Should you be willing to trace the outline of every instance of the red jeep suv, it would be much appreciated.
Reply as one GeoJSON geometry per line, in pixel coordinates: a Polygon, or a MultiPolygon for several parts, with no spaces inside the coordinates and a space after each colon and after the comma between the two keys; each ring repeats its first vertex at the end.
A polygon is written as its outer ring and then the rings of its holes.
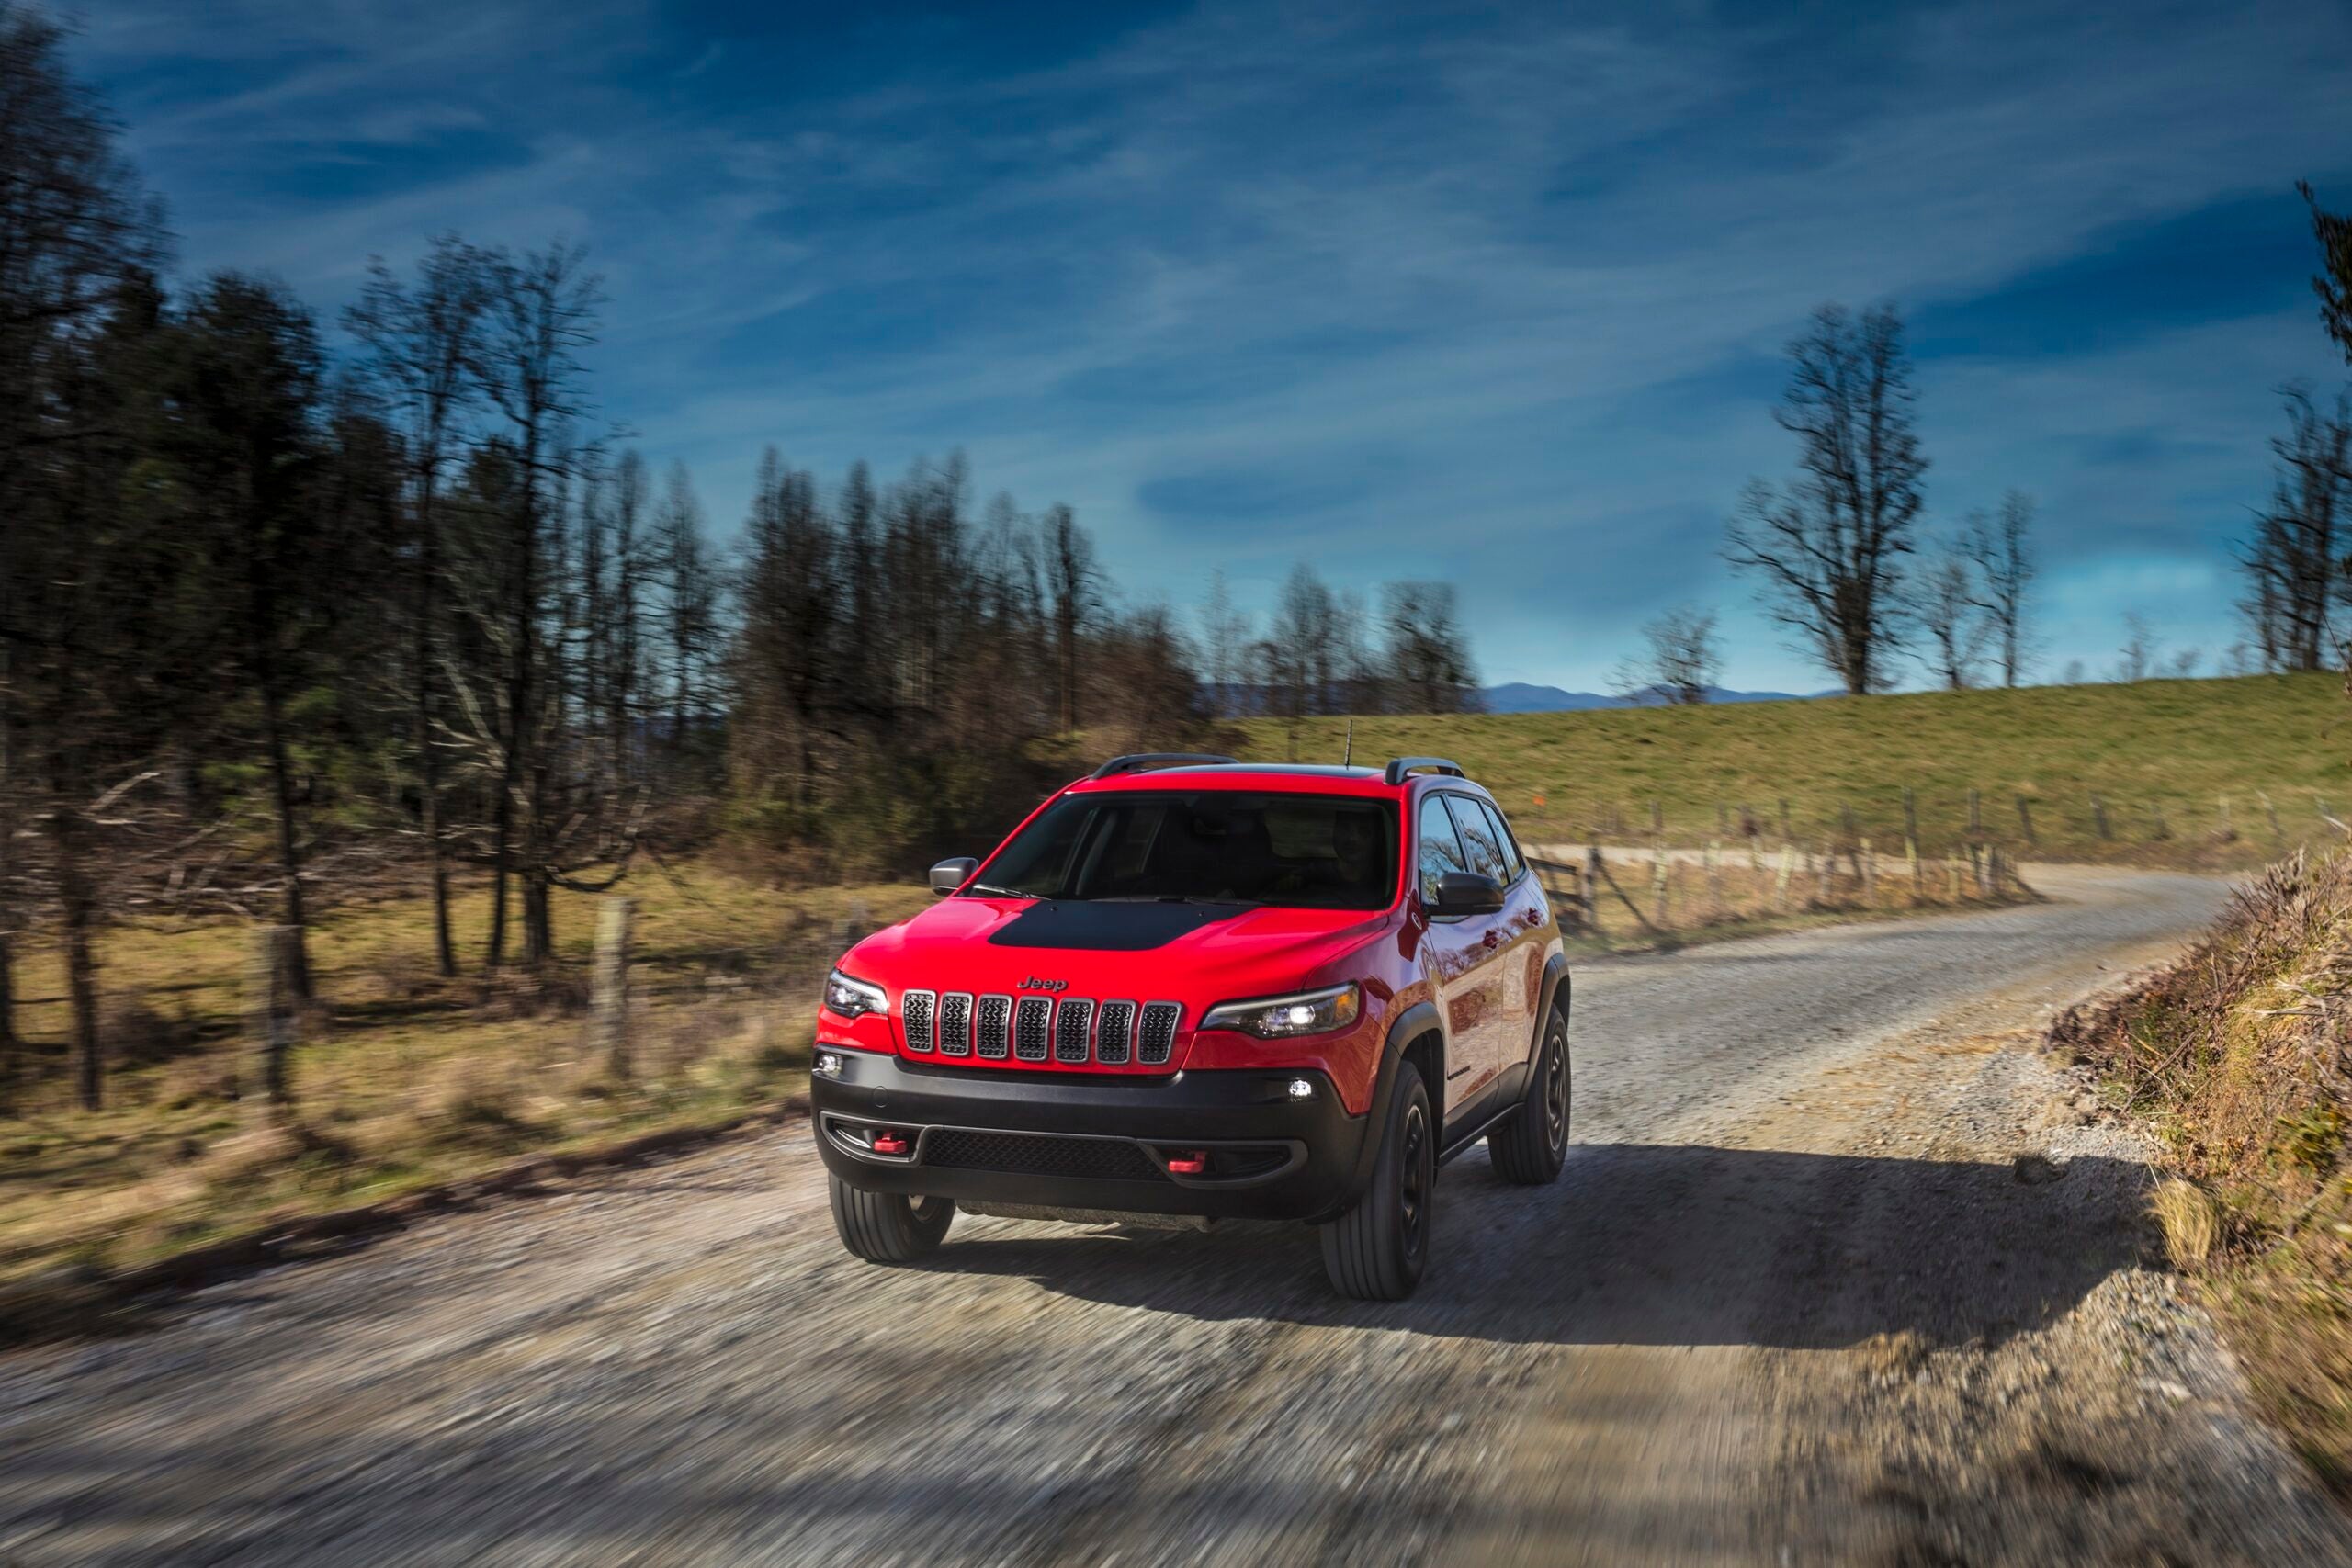
{"type": "Polygon", "coordinates": [[[984,863],[950,859],[931,871],[940,903],[854,945],[828,979],[817,1032],[811,1114],[842,1243],[872,1262],[910,1262],[939,1245],[957,1208],[992,1215],[1105,1223],[1153,1216],[1301,1220],[1318,1224],[1331,1283],[1348,1296],[1393,1300],[1411,1292],[1427,1265],[1436,1168],[1483,1137],[1506,1180],[1548,1183],[1564,1161],[1569,1109],[1568,974],[1555,916],[1491,796],[1442,759],[1401,758],[1381,769],[1239,764],[1227,758],[1150,753],[1118,758],[1045,801],[984,863]]]}

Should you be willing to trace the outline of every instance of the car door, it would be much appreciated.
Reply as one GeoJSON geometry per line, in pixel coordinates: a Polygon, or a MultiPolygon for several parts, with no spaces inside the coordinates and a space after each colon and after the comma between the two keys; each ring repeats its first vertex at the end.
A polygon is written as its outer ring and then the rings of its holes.
{"type": "Polygon", "coordinates": [[[1483,1032],[1493,1076],[1498,1077],[1522,1057],[1520,1037],[1527,1024],[1528,1010],[1518,983],[1518,971],[1524,958],[1521,927],[1514,921],[1511,889],[1514,878],[1499,822],[1482,800],[1469,795],[1447,791],[1444,795],[1471,871],[1490,877],[1505,893],[1505,908],[1492,915],[1479,918],[1479,934],[1490,998],[1483,1032]]]}
{"type": "Polygon", "coordinates": [[[1476,802],[1504,863],[1505,906],[1498,919],[1504,933],[1501,954],[1503,1005],[1506,1025],[1501,1071],[1532,1057],[1543,993],[1544,972],[1550,947],[1551,919],[1543,891],[1521,852],[1499,809],[1489,800],[1476,802]]]}
{"type": "Polygon", "coordinates": [[[1498,1012],[1502,1004],[1495,950],[1500,945],[1496,916],[1431,916],[1439,878],[1447,872],[1474,870],[1443,792],[1430,792],[1421,800],[1418,822],[1420,900],[1426,919],[1429,970],[1447,1035],[1445,1077],[1441,1101],[1441,1118],[1450,1122],[1458,1111],[1488,1088],[1499,1067],[1498,1012]]]}

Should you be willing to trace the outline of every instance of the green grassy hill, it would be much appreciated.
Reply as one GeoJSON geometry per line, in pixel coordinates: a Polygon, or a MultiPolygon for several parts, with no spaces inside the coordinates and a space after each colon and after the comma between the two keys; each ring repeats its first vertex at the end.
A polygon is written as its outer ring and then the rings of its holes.
{"type": "MultiPolygon", "coordinates": [[[[1784,800],[1792,836],[1806,841],[1838,833],[1849,808],[1860,835],[1899,852],[1905,787],[1914,790],[1923,852],[1944,853],[1967,832],[1969,791],[1978,791],[1983,832],[2029,858],[2222,866],[2256,863],[2301,841],[2335,837],[2318,812],[2352,813],[2352,710],[2337,676],[2316,674],[1905,694],[1699,707],[1518,715],[1358,718],[1353,724],[1356,761],[1421,753],[1452,756],[1498,795],[1531,840],[1645,840],[1655,801],[1669,841],[1688,844],[1737,835],[1744,804],[1768,842],[1779,841],[1784,800]],[[2100,835],[2093,796],[2103,799],[2109,831],[2100,835]]],[[[1349,720],[1246,721],[1240,754],[1252,760],[1339,761],[1349,720]]]]}

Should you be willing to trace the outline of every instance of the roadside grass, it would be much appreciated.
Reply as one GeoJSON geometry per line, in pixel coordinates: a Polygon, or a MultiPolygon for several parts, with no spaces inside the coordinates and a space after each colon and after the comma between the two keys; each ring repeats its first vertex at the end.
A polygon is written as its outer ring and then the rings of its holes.
{"type": "Polygon", "coordinates": [[[623,1082],[589,1051],[586,1008],[594,899],[557,893],[558,962],[542,976],[479,975],[488,891],[469,886],[454,903],[465,976],[445,981],[432,971],[429,905],[413,897],[337,909],[316,923],[310,949],[318,994],[292,1059],[293,1114],[275,1121],[235,1097],[243,1054],[241,979],[253,928],[233,920],[130,923],[108,932],[100,949],[107,1109],[89,1114],[72,1106],[62,969],[54,951],[30,949],[20,970],[27,1063],[0,1112],[0,1293],[39,1277],[128,1268],[261,1225],[465,1178],[523,1156],[582,1149],[662,1129],[724,1122],[803,1086],[817,987],[848,926],[867,929],[908,915],[930,896],[912,885],[780,891],[699,863],[634,877],[633,1073],[623,1082]]]}
{"type": "Polygon", "coordinates": [[[1498,795],[1526,840],[1647,842],[1655,800],[1668,844],[1736,840],[1746,806],[1768,845],[1781,841],[1781,801],[1789,803],[1788,837],[1803,845],[1843,837],[1850,808],[1856,835],[1900,852],[1905,787],[1914,789],[1923,852],[1939,855],[1968,837],[1967,793],[1978,790],[1981,829],[2018,859],[2221,869],[2248,867],[2334,834],[2317,813],[2352,811],[2343,764],[2352,747],[2337,676],[2298,674],[1549,714],[1244,720],[1234,727],[1245,760],[1338,762],[1350,743],[1358,763],[1418,753],[1452,757],[1498,795]],[[2104,801],[2109,832],[2100,835],[2092,795],[2104,801]]]}
{"type": "Polygon", "coordinates": [[[2177,1175],[2154,1193],[2151,1206],[2176,1267],[2201,1288],[2247,1370],[2254,1393],[2336,1495],[2352,1502],[2352,1167],[2345,1136],[2352,1122],[2352,849],[2282,861],[2240,889],[2212,931],[2183,957],[2120,997],[2069,1012],[2052,1030],[2052,1044],[2103,1072],[2112,1101],[2154,1126],[2177,1175]]]}

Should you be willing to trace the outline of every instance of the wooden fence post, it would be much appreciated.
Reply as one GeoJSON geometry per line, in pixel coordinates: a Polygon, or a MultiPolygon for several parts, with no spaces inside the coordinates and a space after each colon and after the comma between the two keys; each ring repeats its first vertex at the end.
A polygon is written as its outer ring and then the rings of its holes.
{"type": "Polygon", "coordinates": [[[1860,840],[1860,863],[1862,869],[1863,890],[1865,904],[1874,908],[1878,902],[1876,862],[1871,841],[1865,838],[1860,840]]]}
{"type": "Polygon", "coordinates": [[[1596,842],[1589,844],[1581,892],[1584,918],[1588,930],[1597,937],[1600,935],[1597,890],[1601,877],[1602,863],[1600,847],[1596,842]]]}
{"type": "Polygon", "coordinates": [[[2163,807],[2161,802],[2154,802],[2151,808],[2154,819],[2154,837],[2159,840],[2169,839],[2169,831],[2163,807]]]}
{"type": "Polygon", "coordinates": [[[1784,842],[1792,839],[1790,805],[1786,797],[1779,797],[1778,802],[1781,833],[1784,842]]]}
{"type": "Polygon", "coordinates": [[[1720,838],[1709,840],[1704,851],[1704,864],[1709,913],[1719,913],[1723,907],[1720,864],[1721,842],[1720,838]]]}
{"type": "Polygon", "coordinates": [[[1946,881],[1948,900],[1956,903],[1961,896],[1962,886],[1961,870],[1962,861],[1956,845],[1946,858],[1946,881]]]}
{"type": "Polygon", "coordinates": [[[2095,792],[2090,795],[2095,829],[2099,839],[2103,841],[2112,840],[2109,818],[2102,797],[2095,792]]]}
{"type": "Polygon", "coordinates": [[[1967,793],[1967,829],[1972,841],[1982,835],[1982,826],[1980,792],[1972,786],[1967,793]]]}
{"type": "Polygon", "coordinates": [[[1830,902],[1834,861],[1833,846],[1824,842],[1816,869],[1815,903],[1825,907],[1830,902]]]}
{"type": "Polygon", "coordinates": [[[2020,793],[2015,799],[2023,839],[2029,846],[2038,843],[2029,799],[2020,793]]]}
{"type": "Polygon", "coordinates": [[[1794,847],[1784,840],[1781,847],[1780,863],[1774,887],[1774,897],[1777,907],[1784,911],[1789,908],[1791,877],[1794,867],[1794,847]]]}
{"type": "Polygon", "coordinates": [[[2274,804],[2266,792],[2257,791],[2266,817],[2270,832],[2276,844],[2283,845],[2284,836],[2274,804]]]}
{"type": "Polygon", "coordinates": [[[1657,848],[1654,840],[1652,886],[1653,908],[1653,924],[1662,931],[1669,927],[1669,863],[1662,850],[1657,848]]]}
{"type": "Polygon", "coordinates": [[[2218,797],[2218,813],[2217,840],[2226,842],[2233,840],[2236,838],[2233,825],[2229,796],[2224,793],[2218,797]]]}
{"type": "Polygon", "coordinates": [[[625,896],[606,896],[600,900],[594,948],[592,987],[592,1048],[604,1061],[609,1076],[618,1080],[628,1080],[634,1068],[629,1013],[629,955],[633,901],[625,896]]]}
{"type": "Polygon", "coordinates": [[[249,1055],[247,1071],[240,1086],[240,1098],[249,1100],[248,1110],[256,1119],[268,1120],[291,1101],[288,1061],[299,1036],[299,1018],[293,978],[299,933],[295,927],[273,925],[255,929],[249,952],[244,997],[249,1055]]]}

